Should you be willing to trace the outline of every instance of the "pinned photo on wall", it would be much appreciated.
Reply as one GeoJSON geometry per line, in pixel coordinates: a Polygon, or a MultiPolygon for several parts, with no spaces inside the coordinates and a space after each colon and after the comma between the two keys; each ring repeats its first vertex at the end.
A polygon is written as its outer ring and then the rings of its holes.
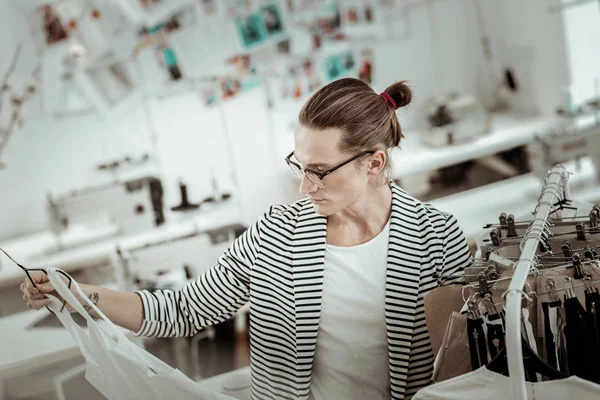
{"type": "Polygon", "coordinates": [[[323,60],[323,64],[325,79],[329,82],[348,76],[356,76],[356,60],[352,51],[347,50],[333,53],[327,56],[323,60]]]}
{"type": "Polygon", "coordinates": [[[349,72],[354,68],[356,64],[355,63],[354,54],[351,52],[345,52],[347,53],[343,53],[340,57],[341,63],[343,67],[344,71],[344,73],[348,73],[349,72]]]}
{"type": "Polygon", "coordinates": [[[155,33],[161,30],[170,33],[175,32],[183,28],[189,27],[193,27],[198,22],[196,19],[196,13],[192,7],[187,7],[189,8],[185,8],[163,20],[161,20],[151,26],[147,27],[150,33],[155,33]]]}
{"type": "Polygon", "coordinates": [[[364,49],[361,53],[360,63],[359,70],[359,79],[370,85],[372,84],[373,62],[373,54],[371,49],[364,49]]]}
{"type": "Polygon", "coordinates": [[[346,18],[347,22],[351,24],[355,24],[359,22],[358,16],[358,12],[356,7],[348,7],[346,11],[346,18]]]}
{"type": "Polygon", "coordinates": [[[169,44],[165,33],[160,32],[159,36],[158,47],[159,56],[162,62],[169,73],[171,80],[179,80],[183,77],[179,66],[178,61],[176,54],[174,50],[169,44]]]}
{"type": "Polygon", "coordinates": [[[240,90],[245,91],[250,90],[260,85],[261,81],[257,73],[256,68],[251,62],[251,56],[248,54],[236,54],[226,62],[235,68],[235,77],[240,85],[240,90]]]}
{"type": "Polygon", "coordinates": [[[317,21],[317,25],[320,33],[327,35],[334,33],[341,28],[341,22],[342,18],[340,9],[337,3],[333,1],[325,1],[320,7],[317,21]]]}
{"type": "Polygon", "coordinates": [[[215,82],[211,81],[206,81],[200,84],[200,91],[203,101],[206,106],[211,106],[217,103],[217,94],[215,86],[215,82]]]}
{"type": "Polygon", "coordinates": [[[304,90],[303,80],[303,76],[300,71],[301,71],[297,66],[292,66],[289,71],[292,88],[291,94],[292,98],[297,100],[303,97],[305,93],[304,90]]]}
{"type": "Polygon", "coordinates": [[[66,26],[62,22],[59,16],[55,11],[51,4],[46,4],[41,7],[42,20],[41,24],[43,36],[46,44],[49,45],[60,42],[68,38],[68,34],[66,26]]]}
{"type": "Polygon", "coordinates": [[[342,25],[341,30],[351,37],[364,38],[381,38],[385,37],[385,25],[378,20],[378,13],[384,12],[374,6],[374,0],[344,0],[341,4],[342,25]]]}
{"type": "Polygon", "coordinates": [[[364,18],[367,23],[372,23],[373,21],[373,7],[371,4],[367,3],[364,8],[364,18]]]}
{"type": "Polygon", "coordinates": [[[274,3],[265,5],[260,8],[259,14],[262,20],[267,36],[270,37],[276,36],[285,33],[285,29],[283,17],[282,13],[277,3],[274,3]]]}
{"type": "Polygon", "coordinates": [[[286,40],[279,41],[277,44],[277,50],[279,54],[286,55],[290,53],[290,39],[284,39],[286,40]]]}
{"type": "Polygon", "coordinates": [[[242,45],[245,50],[248,50],[260,45],[265,42],[265,36],[263,32],[263,28],[261,19],[258,15],[252,14],[250,15],[236,18],[235,21],[236,29],[242,45]]]}
{"type": "Polygon", "coordinates": [[[170,16],[166,19],[158,22],[150,27],[142,28],[139,32],[139,40],[135,48],[135,54],[140,53],[145,47],[153,48],[155,53],[155,57],[160,67],[168,73],[169,80],[174,81],[180,81],[183,77],[183,73],[178,54],[175,50],[174,46],[169,41],[170,35],[176,35],[184,32],[184,29],[194,26],[196,22],[196,17],[193,8],[188,7],[180,10],[175,14],[170,16]]]}
{"type": "Polygon", "coordinates": [[[320,33],[314,32],[312,38],[312,42],[313,50],[316,50],[321,48],[322,42],[322,37],[320,33]]]}
{"type": "Polygon", "coordinates": [[[325,65],[325,71],[326,77],[328,81],[332,81],[336,80],[342,76],[343,72],[339,60],[339,56],[333,55],[326,58],[324,63],[325,65]]]}
{"type": "Polygon", "coordinates": [[[318,74],[316,72],[314,67],[314,63],[312,59],[306,59],[303,63],[303,71],[306,78],[308,82],[308,91],[311,93],[315,92],[322,84],[318,74]]]}
{"type": "Polygon", "coordinates": [[[135,54],[137,54],[147,47],[153,47],[155,51],[156,60],[161,67],[167,71],[170,79],[176,81],[181,79],[183,75],[181,70],[175,50],[169,44],[167,33],[167,25],[161,25],[150,30],[144,28],[140,30],[139,34],[140,40],[135,49],[135,54]]]}
{"type": "Polygon", "coordinates": [[[233,76],[224,76],[219,78],[219,82],[221,93],[222,99],[227,99],[231,98],[235,96],[240,92],[241,88],[240,81],[233,76]]]}

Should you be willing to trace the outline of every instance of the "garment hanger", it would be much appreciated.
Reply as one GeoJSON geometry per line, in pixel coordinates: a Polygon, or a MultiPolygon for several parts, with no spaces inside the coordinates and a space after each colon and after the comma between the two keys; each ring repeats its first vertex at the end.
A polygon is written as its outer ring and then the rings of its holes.
{"type": "MultiPolygon", "coordinates": [[[[530,377],[530,381],[537,382],[536,373],[538,373],[552,380],[568,378],[568,375],[554,368],[538,355],[530,346],[522,336],[521,338],[522,349],[524,368],[530,377]]],[[[492,361],[486,365],[489,370],[506,375],[508,375],[508,364],[507,349],[505,345],[492,361]]],[[[550,282],[547,282],[547,287],[550,286],[554,290],[554,281],[550,282]]]]}
{"type": "MultiPolygon", "coordinates": [[[[528,372],[532,373],[534,377],[536,372],[552,380],[568,378],[568,376],[562,372],[557,370],[551,366],[544,360],[537,355],[526,342],[522,337],[523,360],[525,368],[528,372]]],[[[491,371],[503,374],[508,370],[508,362],[506,350],[505,346],[491,362],[484,366],[491,371]]]]}
{"type": "MultiPolygon", "coordinates": [[[[42,268],[34,269],[25,267],[16,261],[4,250],[0,247],[0,251],[5,254],[8,258],[20,268],[24,271],[27,277],[34,287],[38,287],[37,285],[29,273],[31,271],[40,271],[47,275],[47,271],[42,268]]],[[[60,270],[56,272],[60,273],[68,279],[68,288],[71,289],[72,280],[67,274],[60,270]]],[[[63,302],[60,312],[62,312],[66,305],[66,301],[63,302]]],[[[55,314],[47,305],[46,308],[50,313],[55,314]]],[[[45,294],[43,298],[48,298],[45,294]]]]}

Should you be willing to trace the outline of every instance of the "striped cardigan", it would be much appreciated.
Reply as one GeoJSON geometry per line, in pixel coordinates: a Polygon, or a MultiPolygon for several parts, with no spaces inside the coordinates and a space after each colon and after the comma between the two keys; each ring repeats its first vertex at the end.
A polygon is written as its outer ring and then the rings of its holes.
{"type": "MultiPolygon", "coordinates": [[[[308,399],[321,307],[327,218],[316,214],[307,198],[290,205],[273,206],[251,227],[236,240],[213,267],[192,283],[177,291],[138,291],[143,303],[144,315],[142,327],[135,335],[157,337],[190,336],[205,326],[219,323],[232,317],[249,300],[251,305],[251,322],[250,326],[252,399],[308,399]]],[[[424,314],[424,296],[436,286],[461,282],[464,268],[472,262],[465,238],[454,217],[417,200],[392,183],[393,194],[386,283],[385,313],[388,338],[390,385],[393,399],[409,399],[421,388],[430,383],[433,365],[433,357],[424,314]]]]}

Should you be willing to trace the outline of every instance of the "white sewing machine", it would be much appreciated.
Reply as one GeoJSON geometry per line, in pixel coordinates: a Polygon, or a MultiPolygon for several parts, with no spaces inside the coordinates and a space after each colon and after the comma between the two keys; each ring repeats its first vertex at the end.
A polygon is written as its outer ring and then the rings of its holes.
{"type": "Polygon", "coordinates": [[[578,160],[584,157],[590,157],[596,171],[596,182],[600,182],[600,123],[596,123],[582,128],[573,128],[563,129],[541,136],[536,137],[533,142],[529,145],[528,150],[530,165],[533,172],[541,178],[545,177],[548,171],[555,165],[574,160],[578,160]]]}
{"type": "Polygon", "coordinates": [[[63,248],[81,244],[86,241],[91,241],[120,234],[128,234],[147,230],[165,223],[163,197],[163,188],[160,180],[152,176],[126,180],[121,180],[103,185],[93,186],[59,195],[48,194],[48,207],[51,223],[51,228],[59,238],[59,246],[63,248]]]}
{"type": "Polygon", "coordinates": [[[430,129],[420,136],[420,140],[427,145],[435,147],[441,147],[449,145],[466,143],[490,132],[490,116],[481,103],[476,97],[468,94],[449,93],[436,96],[428,101],[426,105],[425,112],[430,129]]]}

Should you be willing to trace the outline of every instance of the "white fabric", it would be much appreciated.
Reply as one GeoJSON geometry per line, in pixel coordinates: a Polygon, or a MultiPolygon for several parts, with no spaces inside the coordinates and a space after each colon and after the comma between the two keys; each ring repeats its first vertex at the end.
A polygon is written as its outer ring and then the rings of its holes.
{"type": "Polygon", "coordinates": [[[309,398],[315,400],[338,399],[387,399],[391,397],[390,390],[388,348],[385,315],[385,293],[389,221],[383,231],[367,243],[350,247],[326,246],[325,255],[321,315],[318,332],[309,398]]]}
{"type": "MultiPolygon", "coordinates": [[[[474,371],[460,376],[453,379],[441,382],[422,389],[416,393],[412,400],[444,400],[467,399],[504,400],[511,399],[510,378],[489,370],[485,366],[474,371]]],[[[527,400],[597,400],[600,396],[600,385],[581,379],[575,376],[564,379],[534,383],[527,383],[527,400]]]]}
{"type": "MultiPolygon", "coordinates": [[[[558,350],[560,345],[559,340],[560,336],[558,334],[558,320],[557,307],[548,307],[549,315],[550,329],[553,335],[552,341],[553,340],[555,355],[555,360],[559,360],[558,350]]],[[[560,370],[560,363],[557,362],[557,369],[560,370]]]]}
{"type": "Polygon", "coordinates": [[[529,310],[526,308],[522,308],[522,319],[524,327],[524,331],[526,335],[528,343],[529,343],[532,351],[537,355],[537,349],[535,336],[534,332],[533,327],[529,320],[529,310]]]}
{"type": "MultiPolygon", "coordinates": [[[[523,330],[527,338],[527,342],[528,342],[533,353],[538,354],[535,335],[534,332],[533,327],[529,320],[529,310],[526,308],[522,308],[522,318],[523,330]]],[[[540,382],[542,381],[542,375],[539,373],[537,373],[537,381],[540,382]]]]}
{"type": "Polygon", "coordinates": [[[82,328],[74,322],[71,315],[66,309],[60,312],[62,304],[57,298],[49,295],[51,301],[49,308],[54,312],[77,343],[86,361],[86,379],[109,400],[162,399],[168,398],[182,400],[229,400],[233,398],[206,389],[186,376],[178,370],[171,367],[133,343],[83,294],[74,280],[72,287],[100,317],[100,321],[95,321],[79,302],[61,278],[58,269],[50,268],[47,272],[50,281],[58,293],[87,320],[87,329],[82,328]]]}

